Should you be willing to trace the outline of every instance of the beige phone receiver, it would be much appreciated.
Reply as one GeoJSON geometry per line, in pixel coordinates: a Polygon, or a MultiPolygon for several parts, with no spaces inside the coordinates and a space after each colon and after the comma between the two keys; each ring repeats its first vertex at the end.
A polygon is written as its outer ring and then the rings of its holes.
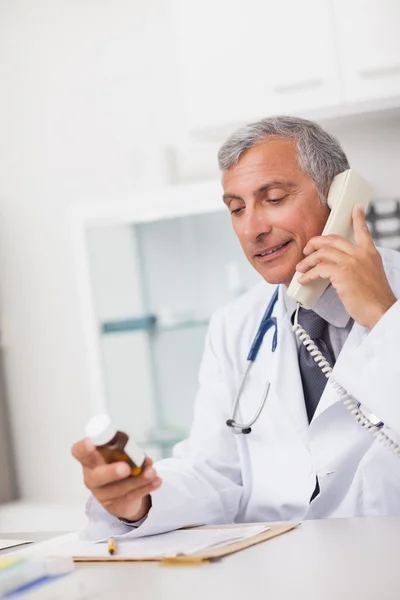
{"type": "MultiPolygon", "coordinates": [[[[371,188],[364,178],[353,170],[349,169],[335,176],[332,182],[329,192],[327,200],[331,212],[321,235],[336,234],[353,242],[352,211],[355,204],[360,204],[367,211],[371,196],[371,188]]],[[[299,284],[297,280],[303,273],[296,272],[289,286],[287,293],[289,297],[306,309],[312,308],[329,284],[329,280],[319,278],[305,285],[299,284]]]]}
{"type": "MultiPolygon", "coordinates": [[[[333,369],[316,344],[298,322],[298,315],[301,306],[306,309],[312,308],[329,284],[329,280],[319,278],[303,286],[298,283],[297,279],[301,274],[296,272],[288,290],[288,295],[298,303],[294,318],[292,330],[311,355],[318,366],[333,386],[347,409],[356,421],[393,453],[400,457],[400,445],[383,431],[384,423],[365,406],[348,393],[334,378],[333,369]]],[[[352,211],[355,204],[360,204],[366,212],[371,196],[371,189],[368,183],[359,175],[351,169],[338,175],[333,179],[327,200],[331,211],[322,235],[337,234],[353,242],[354,236],[352,224],[352,211]]]]}

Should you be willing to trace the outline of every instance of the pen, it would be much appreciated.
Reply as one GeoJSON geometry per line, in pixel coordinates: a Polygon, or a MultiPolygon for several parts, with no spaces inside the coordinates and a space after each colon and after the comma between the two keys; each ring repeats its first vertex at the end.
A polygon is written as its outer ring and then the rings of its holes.
{"type": "Polygon", "coordinates": [[[114,539],[112,537],[108,539],[108,551],[109,555],[112,555],[116,554],[116,543],[114,539]]]}

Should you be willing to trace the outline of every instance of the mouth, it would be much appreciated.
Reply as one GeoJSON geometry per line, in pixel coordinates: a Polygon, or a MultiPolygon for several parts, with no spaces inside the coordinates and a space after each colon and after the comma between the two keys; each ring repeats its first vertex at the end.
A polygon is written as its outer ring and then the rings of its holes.
{"type": "Polygon", "coordinates": [[[288,245],[290,244],[291,240],[279,245],[272,247],[263,249],[262,251],[254,254],[254,257],[257,262],[265,263],[275,259],[280,256],[285,252],[288,245]]]}

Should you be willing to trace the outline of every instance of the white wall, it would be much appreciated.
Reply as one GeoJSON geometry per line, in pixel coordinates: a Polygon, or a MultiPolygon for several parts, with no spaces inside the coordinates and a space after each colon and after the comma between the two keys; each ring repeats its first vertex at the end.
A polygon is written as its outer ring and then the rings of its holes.
{"type": "MultiPolygon", "coordinates": [[[[76,286],[70,251],[67,212],[68,206],[79,198],[92,198],[131,194],[133,203],[140,202],[139,188],[153,189],[168,180],[164,149],[174,139],[180,140],[180,98],[173,68],[174,60],[165,1],[161,0],[136,1],[132,0],[14,0],[0,2],[0,166],[0,245],[1,327],[6,353],[12,417],[21,490],[27,500],[79,501],[86,495],[77,467],[69,456],[69,445],[82,435],[84,424],[89,413],[89,390],[76,286]]],[[[330,125],[341,138],[354,165],[373,181],[378,198],[399,195],[400,120],[398,118],[330,125]]],[[[217,175],[214,148],[206,145],[192,154],[183,145],[178,156],[178,178],[191,179],[195,176],[217,175]]]]}
{"type": "Polygon", "coordinates": [[[174,78],[164,1],[100,0],[14,0],[0,3],[0,78],[2,85],[0,100],[0,205],[2,337],[6,347],[12,418],[21,491],[28,500],[78,500],[86,496],[78,469],[68,454],[71,443],[82,436],[84,424],[89,413],[87,376],[77,295],[70,253],[67,211],[69,204],[76,199],[130,193],[142,185],[152,189],[165,182],[163,149],[173,127],[179,106],[174,97],[174,78]]]}
{"type": "Polygon", "coordinates": [[[400,197],[399,163],[400,159],[400,114],[395,114],[390,117],[384,116],[367,119],[356,118],[355,122],[328,124],[330,131],[339,138],[348,156],[351,166],[365,175],[373,187],[375,200],[382,200],[400,197]]]}
{"type": "MultiPolygon", "coordinates": [[[[398,167],[400,159],[400,110],[389,113],[377,113],[368,115],[349,117],[327,121],[321,121],[321,124],[334,134],[340,141],[348,155],[351,165],[365,175],[371,182],[374,188],[374,195],[375,199],[391,198],[395,196],[400,196],[400,183],[398,173],[398,167]]],[[[210,143],[197,143],[192,145],[189,150],[186,146],[177,146],[177,175],[181,181],[191,181],[196,178],[201,177],[207,178],[219,176],[215,157],[223,137],[218,142],[210,143]]]]}

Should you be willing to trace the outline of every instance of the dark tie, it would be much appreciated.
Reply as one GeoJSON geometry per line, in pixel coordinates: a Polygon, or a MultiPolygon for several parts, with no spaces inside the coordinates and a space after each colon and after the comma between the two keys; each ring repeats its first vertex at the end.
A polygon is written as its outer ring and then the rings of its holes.
{"type": "MultiPolygon", "coordinates": [[[[327,378],[304,345],[301,343],[299,350],[299,364],[307,413],[309,422],[311,421],[327,382],[327,378]]],[[[323,338],[327,326],[327,322],[313,311],[300,308],[298,316],[298,322],[314,342],[331,366],[334,364],[334,358],[323,338]]]]}

